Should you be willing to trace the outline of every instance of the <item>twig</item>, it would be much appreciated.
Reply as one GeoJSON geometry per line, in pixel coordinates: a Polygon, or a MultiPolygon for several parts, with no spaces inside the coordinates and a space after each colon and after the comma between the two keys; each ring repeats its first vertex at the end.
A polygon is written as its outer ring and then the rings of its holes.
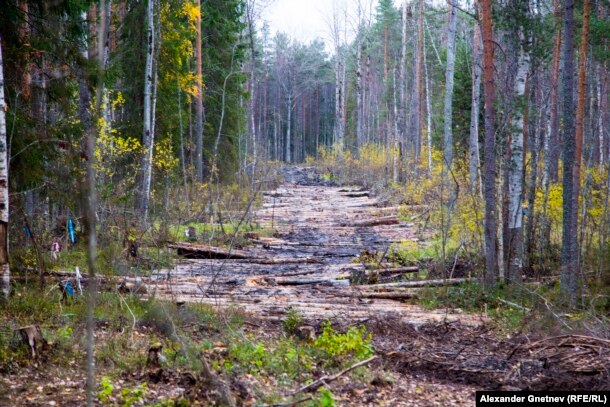
{"type": "Polygon", "coordinates": [[[515,308],[517,308],[524,311],[529,312],[531,311],[531,309],[527,307],[522,306],[513,302],[498,298],[498,301],[505,304],[515,308]]]}
{"type": "Polygon", "coordinates": [[[378,358],[378,356],[373,356],[373,357],[357,363],[332,376],[325,375],[321,377],[313,382],[307,385],[302,387],[296,391],[292,393],[292,397],[306,391],[311,391],[315,390],[324,384],[331,382],[337,379],[347,373],[357,368],[365,365],[369,363],[378,358]]]}

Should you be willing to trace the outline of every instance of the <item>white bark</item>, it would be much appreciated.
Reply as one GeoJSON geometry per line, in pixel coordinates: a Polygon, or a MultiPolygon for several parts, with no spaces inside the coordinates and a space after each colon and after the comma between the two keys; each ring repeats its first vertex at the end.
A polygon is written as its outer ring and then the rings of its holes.
{"type": "Polygon", "coordinates": [[[9,196],[7,146],[6,117],[7,106],[5,101],[4,86],[3,65],[1,43],[0,37],[0,267],[2,274],[2,287],[4,298],[8,300],[10,293],[10,269],[8,261],[8,232],[9,210],[9,196]]]}
{"type": "Polygon", "coordinates": [[[429,84],[430,80],[428,72],[426,57],[426,50],[425,33],[422,37],[423,41],[423,60],[425,79],[426,105],[427,131],[426,129],[428,164],[428,172],[430,176],[432,173],[432,141],[431,137],[432,133],[432,122],[431,107],[430,88],[429,84]]]}
{"type": "MultiPolygon", "coordinates": [[[[399,83],[400,91],[400,122],[405,126],[407,122],[406,112],[407,96],[407,82],[406,78],[407,62],[406,58],[407,54],[406,50],[407,46],[408,10],[408,0],[405,0],[402,7],[402,28],[400,70],[400,79],[399,83]]],[[[401,136],[401,141],[406,144],[407,141],[403,129],[401,136]]]]}
{"type": "Polygon", "coordinates": [[[292,94],[288,91],[288,99],[287,126],[286,133],[285,156],[285,160],[288,164],[292,162],[291,155],[291,128],[292,124],[291,121],[292,115],[291,117],[292,109],[292,94]]]}
{"type": "Polygon", "coordinates": [[[472,74],[472,90],[471,113],[469,141],[469,153],[470,157],[469,164],[470,186],[472,192],[481,191],[480,163],[479,142],[479,124],[480,102],[482,67],[482,47],[479,23],[475,23],[472,50],[473,55],[472,74]]]}
{"type": "Polygon", "coordinates": [[[147,51],[145,72],[144,95],[143,130],[143,135],[144,153],[142,167],[142,178],[140,207],[145,223],[148,215],[148,210],[152,173],[152,160],[154,137],[153,133],[152,112],[153,99],[152,101],[153,85],[154,80],[153,74],[154,38],[155,34],[154,29],[153,4],[153,0],[148,0],[147,11],[147,19],[148,23],[147,32],[147,51]]]}
{"type": "Polygon", "coordinates": [[[510,249],[509,278],[518,277],[515,273],[521,270],[523,261],[521,240],[522,220],[523,185],[524,151],[524,119],[523,112],[525,104],[524,98],[527,78],[530,62],[529,54],[524,50],[523,45],[524,40],[522,31],[519,32],[519,54],[517,64],[517,71],[514,84],[514,94],[516,101],[516,107],[513,112],[512,119],[512,134],[510,146],[511,150],[509,168],[509,213],[508,226],[510,234],[510,249]]]}
{"type": "Polygon", "coordinates": [[[358,40],[356,45],[357,49],[356,64],[356,132],[357,148],[361,147],[364,143],[363,124],[363,94],[362,90],[363,86],[362,71],[362,48],[363,46],[361,37],[361,33],[358,33],[358,40]]]}
{"type": "Polygon", "coordinates": [[[455,56],[455,43],[457,19],[457,8],[452,4],[450,8],[449,25],[447,43],[447,62],[445,76],[445,89],[444,112],[444,155],[447,168],[450,169],[452,164],[453,154],[452,119],[452,103],[454,84],[455,56]]]}

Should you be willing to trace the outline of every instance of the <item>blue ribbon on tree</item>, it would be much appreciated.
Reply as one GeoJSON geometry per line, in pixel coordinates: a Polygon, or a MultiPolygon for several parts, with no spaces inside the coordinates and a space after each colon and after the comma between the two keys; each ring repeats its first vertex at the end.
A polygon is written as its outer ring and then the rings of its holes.
{"type": "Polygon", "coordinates": [[[75,236],[74,223],[71,215],[69,215],[68,221],[68,225],[69,237],[72,244],[75,244],[76,241],[75,236]]]}

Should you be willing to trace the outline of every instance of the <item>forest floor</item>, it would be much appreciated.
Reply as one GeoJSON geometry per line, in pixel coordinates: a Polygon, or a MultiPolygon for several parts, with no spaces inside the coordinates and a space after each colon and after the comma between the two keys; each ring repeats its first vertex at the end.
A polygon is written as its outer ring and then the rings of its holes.
{"type": "MultiPolygon", "coordinates": [[[[216,251],[200,244],[177,245],[185,258],[173,268],[156,272],[145,280],[148,294],[175,306],[178,314],[189,304],[207,304],[226,317],[216,324],[193,320],[190,340],[210,343],[207,354],[212,366],[227,382],[239,405],[335,405],[322,399],[319,393],[298,390],[309,382],[342,370],[325,368],[323,363],[304,358],[296,366],[311,364],[308,375],[294,373],[291,380],[283,380],[282,368],[262,356],[272,353],[265,347],[286,339],[287,320],[295,324],[290,328],[306,342],[323,335],[325,321],[330,321],[336,333],[363,326],[370,335],[371,354],[377,357],[355,371],[322,382],[338,406],[428,406],[473,405],[475,390],[526,389],[531,390],[610,389],[610,341],[583,332],[508,332],[486,313],[473,314],[457,309],[428,310],[417,303],[417,288],[371,284],[351,285],[350,278],[375,276],[377,283],[387,281],[415,282],[427,277],[422,273],[396,267],[386,259],[390,244],[425,238],[414,224],[406,223],[398,215],[399,208],[385,205],[365,190],[335,185],[322,179],[311,169],[292,167],[285,169],[285,182],[276,189],[264,192],[264,203],[254,212],[254,221],[277,230],[272,238],[250,234],[251,245],[216,251]],[[251,368],[227,373],[231,368],[225,354],[235,352],[225,331],[236,331],[259,355],[243,357],[251,368]],[[373,252],[380,261],[372,266],[361,260],[373,252]],[[233,323],[236,314],[241,321],[237,329],[233,323]]],[[[39,361],[0,374],[0,405],[57,405],[78,406],[84,403],[84,373],[76,355],[66,360],[46,363],[39,361]]],[[[184,398],[192,405],[206,405],[214,401],[205,378],[191,370],[167,366],[148,370],[142,365],[126,365],[110,387],[106,405],[154,405],[154,401],[184,398]],[[132,395],[135,403],[124,403],[132,395]]],[[[128,348],[140,347],[143,355],[150,344],[152,322],[141,323],[126,317],[118,330],[100,320],[95,334],[99,345],[132,327],[128,348]]],[[[100,362],[97,370],[100,378],[108,372],[108,364],[100,362]]],[[[176,333],[172,321],[166,330],[176,333]]],[[[278,358],[280,365],[291,360],[278,358]]]]}

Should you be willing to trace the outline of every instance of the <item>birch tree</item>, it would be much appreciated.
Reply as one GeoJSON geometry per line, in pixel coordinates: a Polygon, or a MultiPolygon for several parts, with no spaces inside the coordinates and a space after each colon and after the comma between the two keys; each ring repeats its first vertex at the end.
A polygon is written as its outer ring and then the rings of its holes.
{"type": "Polygon", "coordinates": [[[515,107],[512,116],[512,133],[510,146],[509,181],[509,210],[508,229],[509,237],[508,248],[509,264],[507,276],[509,280],[520,280],[523,263],[522,228],[523,176],[524,166],[524,115],[526,82],[530,64],[530,58],[525,43],[524,26],[519,26],[518,31],[518,55],[516,76],[514,82],[515,107]]]}
{"type": "Polygon", "coordinates": [[[471,192],[481,191],[480,178],[480,167],[479,134],[480,95],[481,93],[482,57],[481,30],[478,20],[474,25],[473,32],[472,54],[473,58],[472,65],[472,89],[471,112],[469,139],[469,175],[471,192]]]}
{"type": "Polygon", "coordinates": [[[153,71],[155,39],[153,5],[154,7],[154,0],[148,0],[147,7],[147,48],[144,86],[143,139],[144,152],[142,166],[142,178],[140,204],[141,213],[145,224],[147,222],[152,175],[152,161],[154,145],[153,122],[152,118],[153,98],[153,86],[154,78],[153,71]]]}
{"type": "Polygon", "coordinates": [[[201,4],[201,0],[196,1],[197,7],[196,30],[197,29],[195,50],[196,56],[196,75],[197,91],[195,97],[196,112],[195,125],[195,160],[196,178],[197,182],[203,182],[204,178],[203,163],[203,123],[204,119],[203,96],[202,58],[202,39],[201,4]]]}
{"type": "Polygon", "coordinates": [[[5,98],[4,89],[4,82],[2,52],[2,39],[0,36],[0,266],[2,274],[2,283],[4,299],[8,301],[10,293],[10,266],[8,260],[8,232],[9,210],[9,195],[7,147],[6,113],[8,109],[5,98]]]}
{"type": "Polygon", "coordinates": [[[444,111],[444,154],[446,167],[450,171],[453,159],[453,146],[452,123],[452,104],[454,85],[455,59],[455,45],[457,22],[457,9],[455,5],[450,2],[449,21],[447,43],[447,61],[445,75],[445,88],[444,111]]]}

